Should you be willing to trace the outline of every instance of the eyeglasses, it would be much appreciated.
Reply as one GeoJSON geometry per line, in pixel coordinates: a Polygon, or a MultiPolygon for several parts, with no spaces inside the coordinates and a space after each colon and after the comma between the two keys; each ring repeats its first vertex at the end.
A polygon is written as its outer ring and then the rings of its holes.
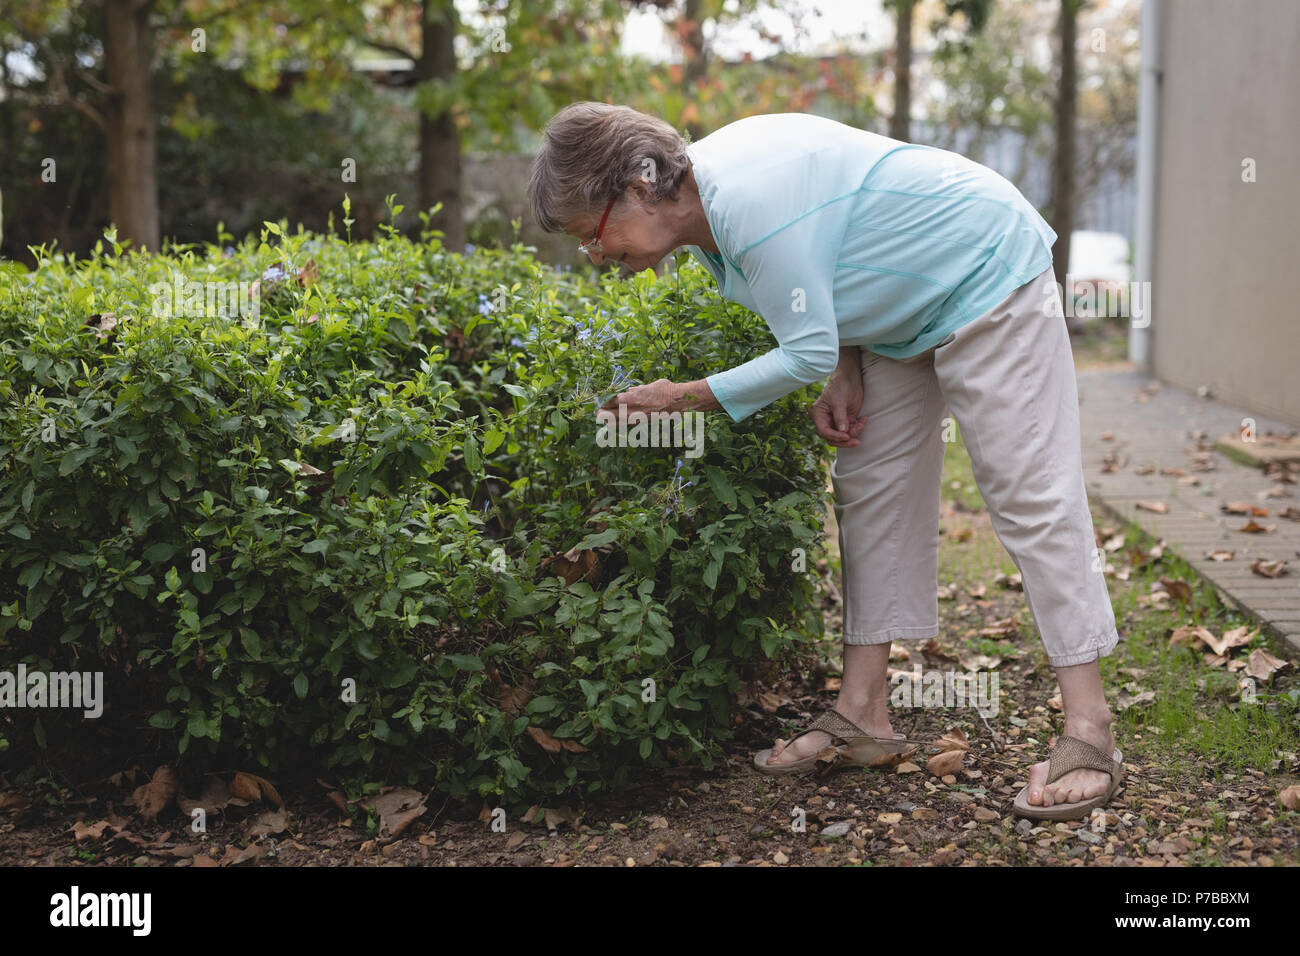
{"type": "Polygon", "coordinates": [[[578,249],[581,254],[603,253],[603,246],[601,240],[601,236],[612,207],[616,200],[617,196],[609,201],[602,216],[594,237],[579,244],[578,249]]]}

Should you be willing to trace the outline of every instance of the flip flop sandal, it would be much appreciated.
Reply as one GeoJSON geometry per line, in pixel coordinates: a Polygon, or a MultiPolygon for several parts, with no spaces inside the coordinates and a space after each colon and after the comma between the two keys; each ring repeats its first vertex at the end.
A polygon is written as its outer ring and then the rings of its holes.
{"type": "MultiPolygon", "coordinates": [[[[787,743],[787,747],[804,734],[819,730],[831,735],[833,748],[839,752],[841,762],[853,766],[873,766],[878,759],[887,755],[904,753],[908,745],[924,745],[928,742],[909,738],[897,733],[893,738],[881,738],[870,735],[832,708],[826,711],[787,743]],[[844,742],[838,745],[833,744],[837,740],[844,742]]],[[[795,761],[768,765],[773,748],[765,748],[754,755],[754,768],[763,774],[776,775],[799,774],[815,770],[820,752],[795,761]]]]}
{"type": "Polygon", "coordinates": [[[1057,803],[1050,806],[1036,805],[1028,803],[1029,785],[1024,786],[1013,802],[1013,811],[1018,815],[1032,819],[1049,820],[1071,820],[1088,816],[1093,809],[1107,804],[1113,798],[1124,777],[1121,751],[1117,748],[1110,757],[1091,744],[1073,736],[1061,735],[1050,753],[1047,783],[1051,783],[1070,771],[1079,768],[1096,769],[1110,774],[1111,782],[1107,792],[1085,800],[1066,803],[1057,803]]]}

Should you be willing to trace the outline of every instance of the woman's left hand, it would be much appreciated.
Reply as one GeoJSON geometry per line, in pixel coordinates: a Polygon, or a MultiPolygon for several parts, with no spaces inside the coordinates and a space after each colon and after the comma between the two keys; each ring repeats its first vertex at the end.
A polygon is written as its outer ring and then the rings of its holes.
{"type": "Polygon", "coordinates": [[[639,411],[645,413],[670,410],[670,406],[679,399],[679,390],[676,384],[665,377],[647,384],[635,386],[615,396],[605,403],[600,409],[617,413],[619,404],[627,405],[627,414],[639,411]]]}

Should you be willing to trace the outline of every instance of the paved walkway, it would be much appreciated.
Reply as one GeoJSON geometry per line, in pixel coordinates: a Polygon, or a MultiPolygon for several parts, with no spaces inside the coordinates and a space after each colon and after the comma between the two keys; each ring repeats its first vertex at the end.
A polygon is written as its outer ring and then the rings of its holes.
{"type": "Polygon", "coordinates": [[[1107,370],[1078,372],[1084,464],[1090,499],[1161,539],[1215,585],[1233,603],[1255,615],[1295,653],[1300,651],[1300,522],[1280,516],[1287,507],[1300,510],[1300,484],[1284,484],[1213,449],[1215,441],[1240,434],[1243,418],[1255,418],[1257,434],[1293,432],[1291,427],[1238,408],[1227,406],[1136,372],[1107,370]],[[1258,559],[1290,562],[1285,575],[1275,580],[1252,572],[1251,564],[1258,559]],[[1268,515],[1225,514],[1221,506],[1240,503],[1268,510],[1268,515]],[[1250,520],[1272,531],[1252,534],[1238,530],[1250,520]],[[1164,515],[1138,507],[1138,503],[1162,503],[1168,510],[1164,515]],[[1210,552],[1235,552],[1232,560],[1216,561],[1205,556],[1210,552]]]}

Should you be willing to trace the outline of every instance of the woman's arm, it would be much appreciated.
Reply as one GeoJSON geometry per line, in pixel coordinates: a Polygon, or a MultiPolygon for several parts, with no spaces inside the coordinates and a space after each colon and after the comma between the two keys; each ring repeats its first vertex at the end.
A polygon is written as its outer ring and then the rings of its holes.
{"type": "Polygon", "coordinates": [[[706,411],[720,409],[721,405],[716,399],[705,378],[692,382],[675,384],[676,396],[672,402],[667,406],[666,411],[706,411]]]}

